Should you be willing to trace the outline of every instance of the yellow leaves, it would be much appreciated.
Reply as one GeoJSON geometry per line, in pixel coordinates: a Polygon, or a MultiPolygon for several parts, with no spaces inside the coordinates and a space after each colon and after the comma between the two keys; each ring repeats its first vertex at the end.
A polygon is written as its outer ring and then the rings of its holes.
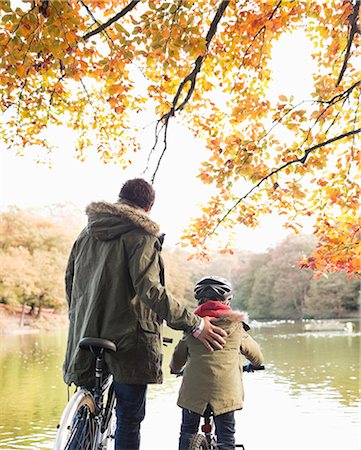
{"type": "Polygon", "coordinates": [[[110,95],[119,94],[119,93],[123,93],[124,89],[124,85],[121,83],[115,83],[110,86],[109,87],[108,91],[110,95]]]}
{"type": "Polygon", "coordinates": [[[130,34],[127,29],[123,27],[120,23],[116,23],[115,22],[114,27],[117,31],[123,35],[128,36],[126,37],[130,37],[130,34]]]}
{"type": "Polygon", "coordinates": [[[235,134],[230,134],[232,135],[228,135],[224,140],[224,142],[228,145],[232,145],[234,144],[239,145],[241,144],[241,140],[239,136],[235,134]]]}
{"type": "Polygon", "coordinates": [[[186,50],[188,50],[190,55],[192,58],[196,58],[201,55],[202,55],[207,51],[206,42],[204,38],[200,37],[196,39],[191,40],[189,45],[188,48],[186,46],[186,50]]]}
{"type": "Polygon", "coordinates": [[[345,271],[349,276],[360,277],[361,258],[360,245],[361,221],[359,217],[346,214],[340,216],[336,221],[332,221],[325,219],[319,219],[315,233],[319,240],[316,251],[308,257],[304,257],[299,264],[300,267],[310,269],[314,271],[316,275],[326,271],[333,272],[345,271]]]}
{"type": "Polygon", "coordinates": [[[16,70],[17,74],[21,77],[23,77],[26,71],[26,67],[23,65],[18,65],[16,68],[16,70]]]}
{"type": "Polygon", "coordinates": [[[3,23],[12,22],[13,20],[13,15],[11,14],[7,14],[3,16],[2,17],[2,21],[3,23]]]}
{"type": "Polygon", "coordinates": [[[328,38],[330,33],[328,29],[325,27],[318,27],[318,31],[321,37],[321,38],[326,39],[328,38]]]}
{"type": "Polygon", "coordinates": [[[209,174],[205,172],[201,172],[199,176],[203,183],[207,184],[211,184],[213,181],[213,177],[209,175],[209,174]]]}
{"type": "MultiPolygon", "coordinates": [[[[338,8],[324,2],[285,2],[275,11],[279,1],[265,2],[255,1],[253,6],[231,2],[207,51],[206,38],[216,7],[205,0],[175,2],[145,1],[133,11],[90,40],[83,41],[83,36],[91,29],[98,28],[80,2],[53,0],[45,14],[39,12],[39,2],[36,8],[12,11],[9,1],[1,2],[2,10],[0,41],[2,56],[0,67],[1,108],[9,113],[10,119],[2,124],[1,134],[24,145],[40,143],[39,135],[47,123],[62,122],[79,132],[79,157],[83,158],[88,147],[95,146],[106,162],[115,159],[125,165],[130,164],[125,150],[135,148],[131,137],[120,133],[126,129],[133,136],[137,135],[136,126],[127,119],[150,104],[158,119],[169,112],[180,83],[193,71],[197,57],[204,57],[193,91],[186,108],[175,116],[187,125],[198,138],[206,141],[209,154],[207,164],[203,165],[200,177],[204,183],[213,185],[220,197],[212,200],[189,235],[191,240],[204,251],[204,241],[227,211],[234,206],[226,219],[251,226],[257,225],[259,211],[269,213],[265,207],[279,211],[292,226],[311,210],[316,212],[337,209],[339,215],[355,207],[351,198],[358,196],[355,187],[345,181],[348,173],[355,173],[355,162],[358,158],[357,136],[310,153],[305,164],[291,162],[304,155],[306,150],[334,136],[354,129],[359,122],[359,89],[351,89],[360,78],[360,72],[356,68],[356,51],[351,53],[342,83],[335,87],[344,57],[348,34],[347,18],[351,11],[349,2],[341,2],[338,8]],[[284,32],[298,29],[306,31],[315,45],[315,73],[306,78],[313,86],[302,89],[302,79],[294,93],[284,86],[270,99],[266,87],[271,74],[271,48],[284,32]],[[327,175],[334,161],[337,165],[339,182],[327,175]],[[278,167],[286,166],[281,172],[277,172],[278,167]]],[[[88,0],[87,6],[102,24],[127,4],[113,0],[88,0]]],[[[189,80],[177,104],[182,103],[191,84],[189,80]]]]}
{"type": "Polygon", "coordinates": [[[164,103],[159,104],[155,109],[157,116],[163,117],[162,116],[169,113],[171,106],[172,105],[168,102],[164,102],[164,103]]]}

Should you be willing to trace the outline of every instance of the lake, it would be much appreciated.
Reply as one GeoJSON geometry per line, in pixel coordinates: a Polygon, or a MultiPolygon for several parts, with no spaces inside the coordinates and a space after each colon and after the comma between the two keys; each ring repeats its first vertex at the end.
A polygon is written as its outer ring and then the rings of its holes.
{"type": "MultiPolygon", "coordinates": [[[[279,321],[252,324],[251,334],[261,345],[266,361],[266,371],[244,374],[245,396],[244,410],[236,412],[236,441],[245,445],[246,450],[361,450],[360,349],[360,322],[353,319],[351,328],[345,321],[316,322],[316,330],[305,331],[305,324],[301,322],[279,321]]],[[[65,330],[54,333],[2,336],[0,351],[1,408],[0,417],[0,449],[51,449],[57,423],[67,400],[68,392],[62,381],[61,368],[66,342],[65,330]]],[[[164,348],[165,356],[164,360],[165,382],[162,386],[150,386],[148,393],[147,414],[142,426],[142,450],[176,450],[181,414],[176,402],[180,379],[168,374],[167,369],[171,353],[180,334],[167,330],[166,335],[173,337],[174,343],[164,348]]]]}

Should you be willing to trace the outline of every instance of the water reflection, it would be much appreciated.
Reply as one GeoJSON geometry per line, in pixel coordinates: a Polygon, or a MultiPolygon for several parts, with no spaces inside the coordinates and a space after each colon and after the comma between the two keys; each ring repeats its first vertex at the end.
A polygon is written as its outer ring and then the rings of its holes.
{"type": "MultiPolygon", "coordinates": [[[[305,331],[302,323],[275,322],[253,327],[252,334],[262,346],[267,362],[267,370],[263,373],[245,374],[244,380],[246,392],[245,409],[237,413],[237,442],[246,444],[247,450],[273,449],[277,450],[330,449],[356,450],[360,448],[358,437],[360,431],[360,323],[356,322],[352,334],[341,331],[305,331]]],[[[65,332],[39,335],[11,336],[2,339],[0,350],[0,375],[2,382],[3,403],[0,415],[0,449],[50,449],[56,425],[67,400],[67,392],[61,378],[61,366],[65,348],[65,332]]],[[[168,374],[167,368],[174,345],[165,348],[164,368],[166,377],[163,385],[150,386],[148,393],[147,415],[142,430],[142,450],[171,450],[177,448],[180,419],[180,410],[176,405],[176,401],[180,380],[168,374]]],[[[175,345],[180,335],[170,330],[166,334],[173,337],[175,345]]]]}
{"type": "Polygon", "coordinates": [[[44,437],[49,434],[53,435],[57,419],[66,401],[66,390],[61,379],[61,363],[64,350],[64,332],[54,334],[46,334],[7,336],[1,340],[0,354],[1,360],[0,377],[2,381],[2,394],[6,400],[2,407],[1,413],[0,448],[43,448],[33,446],[38,442],[44,442],[44,437]]]}
{"type": "Polygon", "coordinates": [[[299,395],[304,390],[320,390],[320,392],[333,392],[332,398],[337,398],[342,404],[351,406],[358,403],[360,399],[360,341],[359,322],[355,322],[355,332],[306,332],[302,331],[302,323],[291,324],[287,323],[263,328],[257,331],[257,338],[267,356],[267,362],[268,372],[274,373],[280,383],[284,383],[289,385],[291,395],[299,395]],[[326,387],[331,389],[325,391],[326,387]]]}

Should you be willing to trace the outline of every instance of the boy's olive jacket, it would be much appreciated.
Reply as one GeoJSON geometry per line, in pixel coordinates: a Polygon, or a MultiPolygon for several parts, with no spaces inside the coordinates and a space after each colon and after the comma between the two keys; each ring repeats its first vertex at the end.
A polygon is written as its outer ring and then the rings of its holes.
{"type": "Polygon", "coordinates": [[[116,353],[106,353],[106,363],[115,380],[122,383],[141,384],[162,382],[162,353],[161,345],[162,323],[165,319],[170,327],[188,332],[199,323],[199,319],[168,294],[164,286],[164,272],[161,254],[161,244],[158,225],[151,220],[145,211],[128,204],[97,202],[89,205],[86,210],[88,217],[88,225],[80,234],[73,246],[67,266],[65,279],[67,300],[69,307],[69,326],[67,346],[63,371],[64,381],[68,384],[91,386],[94,381],[94,358],[91,353],[78,348],[79,340],[84,337],[99,337],[111,340],[117,345],[116,353]]]}
{"type": "Polygon", "coordinates": [[[199,340],[195,339],[192,335],[184,335],[177,345],[172,356],[171,367],[172,372],[180,372],[185,364],[182,383],[180,390],[177,404],[181,407],[202,415],[208,404],[212,407],[215,416],[242,408],[244,396],[242,377],[243,355],[255,366],[261,366],[264,360],[259,346],[251,336],[244,330],[242,322],[239,322],[239,315],[230,313],[213,323],[221,327],[228,333],[225,346],[222,350],[208,351],[199,340]]]}

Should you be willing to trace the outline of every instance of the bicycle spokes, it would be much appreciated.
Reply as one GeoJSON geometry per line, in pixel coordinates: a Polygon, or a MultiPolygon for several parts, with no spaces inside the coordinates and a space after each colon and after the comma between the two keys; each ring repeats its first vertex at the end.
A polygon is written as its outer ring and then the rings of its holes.
{"type": "Polygon", "coordinates": [[[96,423],[94,417],[92,413],[89,409],[87,405],[83,405],[79,410],[74,420],[70,436],[65,450],[93,450],[95,433],[96,431],[96,423]]]}

